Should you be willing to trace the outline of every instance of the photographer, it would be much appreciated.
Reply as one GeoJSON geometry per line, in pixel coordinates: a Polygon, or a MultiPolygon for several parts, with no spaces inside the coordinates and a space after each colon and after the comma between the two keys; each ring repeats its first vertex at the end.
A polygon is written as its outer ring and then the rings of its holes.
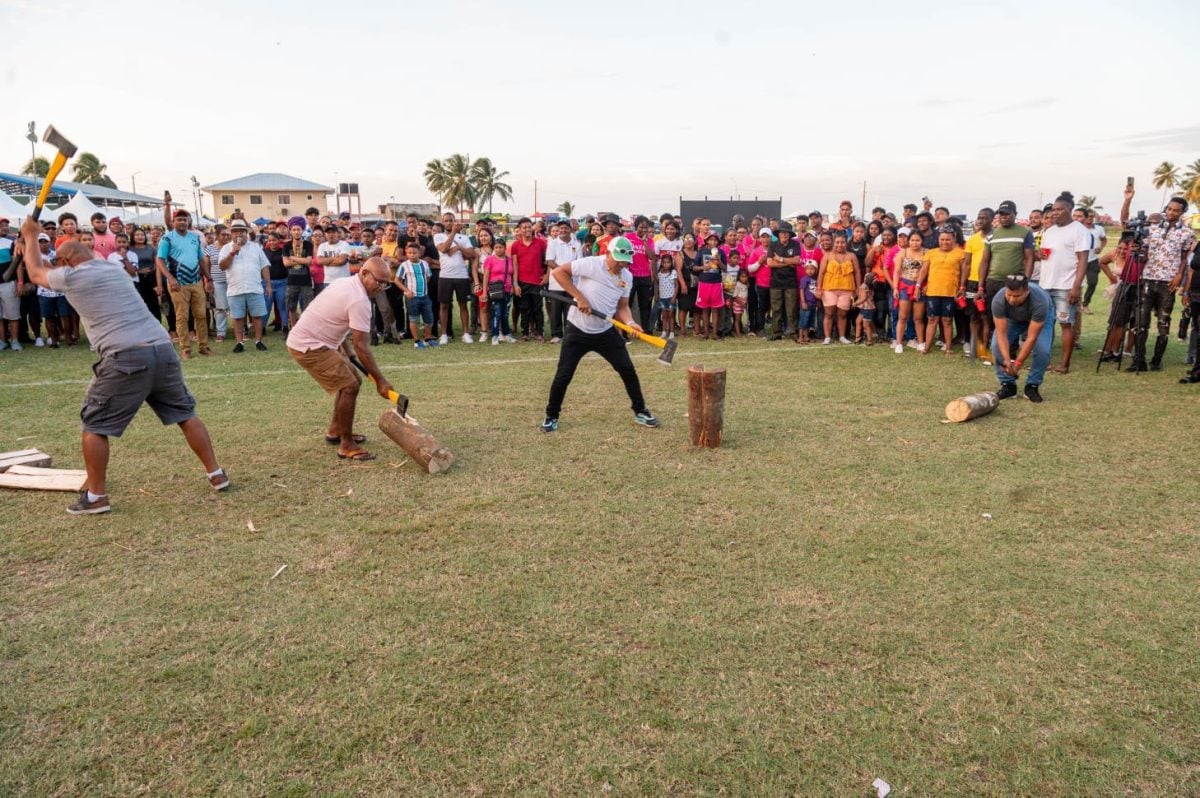
{"type": "MultiPolygon", "coordinates": [[[[1164,212],[1164,220],[1145,231],[1144,241],[1145,265],[1138,289],[1134,359],[1129,371],[1134,372],[1161,370],[1163,357],[1169,340],[1170,318],[1174,305],[1174,295],[1180,286],[1188,257],[1195,244],[1195,238],[1191,230],[1183,224],[1182,217],[1189,204],[1181,197],[1173,197],[1168,202],[1164,212]],[[1150,316],[1152,311],[1157,320],[1157,338],[1153,355],[1148,366],[1146,360],[1146,344],[1148,336],[1150,316]]],[[[1124,226],[1129,223],[1129,207],[1134,194],[1133,185],[1126,185],[1120,219],[1124,226]]]]}

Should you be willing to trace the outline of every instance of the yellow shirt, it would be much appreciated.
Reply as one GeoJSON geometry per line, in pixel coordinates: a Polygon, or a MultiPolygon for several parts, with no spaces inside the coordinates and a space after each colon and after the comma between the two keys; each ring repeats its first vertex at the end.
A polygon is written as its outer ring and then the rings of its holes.
{"type": "Polygon", "coordinates": [[[979,267],[983,253],[986,247],[986,243],[981,232],[976,232],[966,241],[965,248],[965,252],[971,255],[971,259],[968,280],[977,282],[979,274],[979,267]]]}
{"type": "Polygon", "coordinates": [[[965,256],[965,250],[956,247],[947,253],[939,248],[928,251],[926,257],[929,262],[926,293],[928,296],[941,297],[951,297],[957,294],[962,263],[965,256]]]}
{"type": "MultiPolygon", "coordinates": [[[[399,250],[399,241],[391,241],[384,240],[379,243],[382,256],[386,258],[393,258],[397,260],[404,260],[403,252],[399,250]]],[[[389,271],[392,278],[394,279],[396,275],[396,265],[389,263],[389,271]]]]}
{"type": "Polygon", "coordinates": [[[855,291],[854,274],[854,261],[849,257],[842,261],[835,260],[834,255],[831,253],[826,264],[822,290],[838,290],[855,291]]]}

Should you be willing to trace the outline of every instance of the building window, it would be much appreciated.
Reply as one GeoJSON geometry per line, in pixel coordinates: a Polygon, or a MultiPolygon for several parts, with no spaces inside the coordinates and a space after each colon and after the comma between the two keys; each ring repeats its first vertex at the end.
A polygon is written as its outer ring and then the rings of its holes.
{"type": "Polygon", "coordinates": [[[235,201],[234,195],[222,194],[220,197],[221,205],[233,205],[235,201]]]}
{"type": "Polygon", "coordinates": [[[291,205],[291,200],[290,195],[286,194],[277,195],[277,205],[283,206],[284,205],[291,205]]]}
{"type": "Polygon", "coordinates": [[[313,195],[309,194],[305,198],[309,201],[313,200],[313,195]]]}
{"type": "Polygon", "coordinates": [[[262,195],[251,194],[249,197],[249,203],[252,205],[263,205],[263,199],[262,195]]]}

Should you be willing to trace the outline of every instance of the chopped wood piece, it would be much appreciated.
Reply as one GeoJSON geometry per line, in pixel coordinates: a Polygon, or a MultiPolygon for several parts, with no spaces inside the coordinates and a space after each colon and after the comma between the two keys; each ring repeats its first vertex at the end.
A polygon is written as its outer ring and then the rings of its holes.
{"type": "Polygon", "coordinates": [[[987,391],[970,395],[953,400],[946,406],[945,413],[947,419],[952,422],[959,423],[974,419],[992,412],[998,407],[1000,401],[997,392],[987,391]]]}
{"type": "Polygon", "coordinates": [[[705,369],[702,364],[688,368],[688,408],[689,434],[692,445],[713,448],[720,448],[722,440],[726,373],[725,369],[705,369]]]}
{"type": "Polygon", "coordinates": [[[10,467],[5,473],[0,473],[0,487],[22,489],[77,492],[86,485],[86,472],[79,470],[39,468],[19,465],[10,467]]]}
{"type": "Polygon", "coordinates": [[[53,463],[50,455],[43,453],[36,449],[23,450],[0,453],[0,474],[12,466],[17,465],[48,467],[53,463]]]}
{"type": "Polygon", "coordinates": [[[454,454],[410,416],[401,416],[395,409],[388,409],[381,414],[378,424],[381,431],[403,449],[408,456],[431,474],[437,474],[450,468],[454,461],[454,454]]]}

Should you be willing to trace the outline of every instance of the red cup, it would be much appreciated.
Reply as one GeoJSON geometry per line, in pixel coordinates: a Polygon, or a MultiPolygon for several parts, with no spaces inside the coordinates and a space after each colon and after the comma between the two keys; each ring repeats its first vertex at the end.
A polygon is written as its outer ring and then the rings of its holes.
{"type": "Polygon", "coordinates": [[[975,300],[975,306],[978,312],[981,313],[985,312],[986,308],[986,304],[984,299],[980,298],[975,300]]]}
{"type": "Polygon", "coordinates": [[[959,309],[966,309],[967,305],[967,301],[965,297],[959,295],[956,299],[956,303],[959,309]]]}
{"type": "Polygon", "coordinates": [[[1051,249],[1043,247],[1041,249],[1042,259],[1048,259],[1051,253],[1051,249]]]}

